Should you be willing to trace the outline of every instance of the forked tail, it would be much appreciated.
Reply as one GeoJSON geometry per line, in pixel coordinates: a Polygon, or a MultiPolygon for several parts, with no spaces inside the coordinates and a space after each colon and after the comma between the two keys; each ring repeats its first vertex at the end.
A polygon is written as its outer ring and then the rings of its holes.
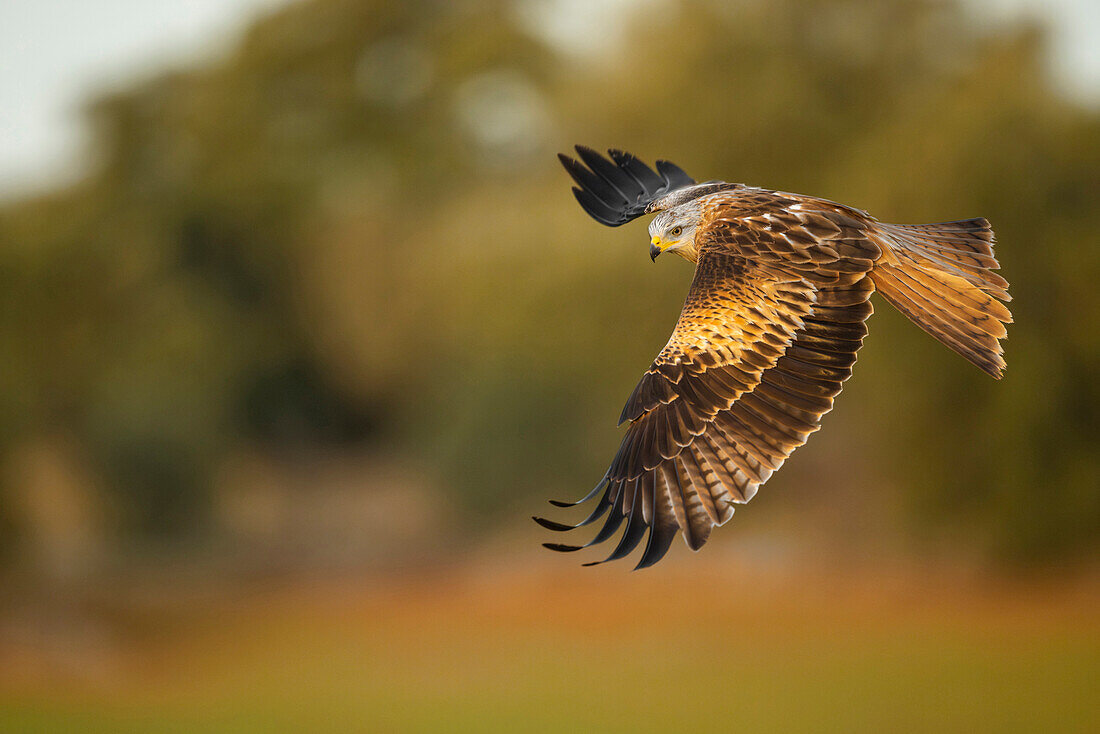
{"type": "Polygon", "coordinates": [[[993,254],[993,233],[987,219],[977,219],[922,225],[878,224],[876,229],[887,241],[883,256],[869,274],[880,294],[921,328],[995,378],[1000,378],[1005,365],[1000,339],[1006,336],[1005,324],[1013,321],[1004,303],[1010,300],[1007,281],[994,271],[1000,266],[993,254]]]}

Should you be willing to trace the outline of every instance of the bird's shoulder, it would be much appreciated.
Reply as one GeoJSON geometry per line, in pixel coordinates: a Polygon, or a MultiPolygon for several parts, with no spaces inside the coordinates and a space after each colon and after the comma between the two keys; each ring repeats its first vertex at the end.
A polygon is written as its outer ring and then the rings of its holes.
{"type": "Polygon", "coordinates": [[[866,228],[877,221],[865,211],[824,198],[741,184],[722,184],[720,190],[699,198],[704,220],[713,222],[732,219],[759,220],[767,215],[784,217],[777,222],[787,221],[792,222],[815,217],[825,217],[831,221],[866,228]]]}
{"type": "Polygon", "coordinates": [[[861,210],[822,198],[738,184],[733,187],[708,196],[701,202],[702,218],[697,241],[701,254],[729,252],[745,255],[754,259],[764,255],[777,257],[788,263],[822,263],[851,258],[868,261],[866,267],[880,255],[879,248],[867,238],[867,232],[875,227],[876,220],[861,210]]]}

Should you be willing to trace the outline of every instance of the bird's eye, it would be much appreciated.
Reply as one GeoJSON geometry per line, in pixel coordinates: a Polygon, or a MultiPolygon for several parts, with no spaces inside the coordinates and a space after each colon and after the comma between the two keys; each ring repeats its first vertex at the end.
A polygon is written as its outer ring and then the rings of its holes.
{"type": "Polygon", "coordinates": [[[669,233],[672,237],[679,237],[682,233],[682,227],[678,226],[671,229],[669,233]]]}

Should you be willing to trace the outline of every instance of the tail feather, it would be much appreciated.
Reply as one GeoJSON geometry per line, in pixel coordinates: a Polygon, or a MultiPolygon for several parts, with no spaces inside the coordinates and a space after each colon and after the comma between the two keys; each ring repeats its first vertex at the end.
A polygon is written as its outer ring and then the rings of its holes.
{"type": "Polygon", "coordinates": [[[993,270],[1001,267],[993,254],[992,232],[986,219],[982,218],[960,222],[931,225],[906,225],[880,224],[879,229],[890,238],[898,255],[917,255],[939,269],[951,272],[978,286],[995,297],[1005,301],[1012,300],[1007,292],[1008,282],[993,270]],[[948,225],[958,228],[954,230],[945,229],[948,225]]]}
{"type": "Polygon", "coordinates": [[[1002,301],[1010,301],[1007,281],[992,270],[1000,266],[993,254],[993,233],[985,218],[926,225],[880,224],[878,230],[885,241],[884,256],[875,266],[870,275],[879,293],[921,328],[995,378],[1000,378],[1005,367],[1000,340],[1008,334],[1004,324],[1012,322],[1011,314],[1002,301]]]}

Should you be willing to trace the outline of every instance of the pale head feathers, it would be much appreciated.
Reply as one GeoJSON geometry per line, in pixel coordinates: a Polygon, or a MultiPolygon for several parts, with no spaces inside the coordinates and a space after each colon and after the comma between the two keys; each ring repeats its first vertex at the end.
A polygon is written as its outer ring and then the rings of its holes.
{"type": "Polygon", "coordinates": [[[698,256],[695,239],[703,214],[702,201],[697,197],[678,206],[660,211],[650,223],[649,228],[651,243],[663,252],[672,252],[692,262],[697,262],[698,256]]]}

